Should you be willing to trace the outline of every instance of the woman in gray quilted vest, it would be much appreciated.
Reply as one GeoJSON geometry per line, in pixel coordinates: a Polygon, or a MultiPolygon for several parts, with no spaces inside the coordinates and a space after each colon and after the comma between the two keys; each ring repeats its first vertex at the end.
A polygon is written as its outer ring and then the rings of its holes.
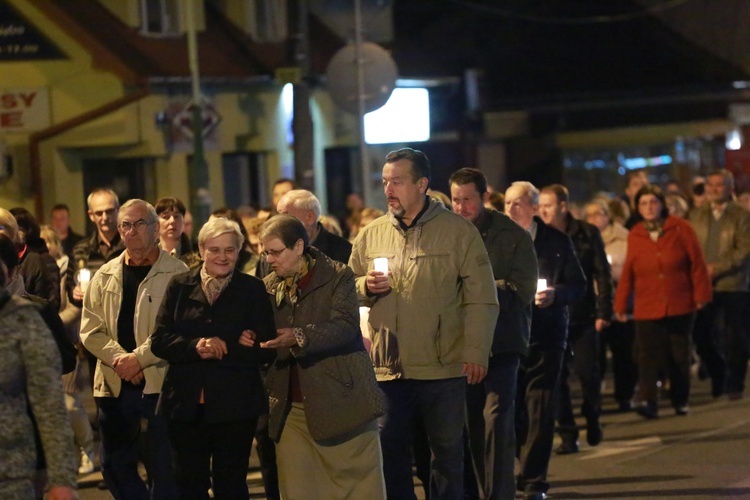
{"type": "MultiPolygon", "coordinates": [[[[376,382],[372,365],[364,346],[359,326],[358,305],[352,271],[345,265],[335,262],[309,244],[309,236],[301,222],[290,215],[276,215],[261,227],[260,236],[266,258],[273,272],[264,279],[275,314],[277,338],[260,344],[261,348],[277,349],[277,357],[266,378],[266,386],[269,397],[269,434],[277,443],[277,460],[281,498],[290,499],[385,498],[381,451],[376,420],[385,411],[385,400],[376,382]]],[[[246,334],[241,342],[253,343],[252,334],[246,334]]]]}

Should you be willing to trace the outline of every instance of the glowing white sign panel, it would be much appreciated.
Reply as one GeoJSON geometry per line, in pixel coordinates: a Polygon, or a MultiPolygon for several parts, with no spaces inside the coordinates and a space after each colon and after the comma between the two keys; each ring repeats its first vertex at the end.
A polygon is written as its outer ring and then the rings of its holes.
{"type": "Polygon", "coordinates": [[[366,114],[364,119],[365,141],[369,144],[399,143],[428,141],[430,137],[429,94],[426,88],[396,88],[384,106],[377,110],[366,114]]]}

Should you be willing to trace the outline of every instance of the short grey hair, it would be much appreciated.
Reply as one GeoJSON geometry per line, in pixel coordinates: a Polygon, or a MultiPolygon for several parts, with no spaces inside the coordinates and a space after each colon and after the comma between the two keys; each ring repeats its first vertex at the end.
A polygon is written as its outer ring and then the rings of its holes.
{"type": "Polygon", "coordinates": [[[6,227],[10,231],[11,235],[13,235],[9,237],[15,244],[17,238],[18,232],[18,224],[16,219],[11,212],[4,208],[0,208],[0,224],[6,227]]]}
{"type": "Polygon", "coordinates": [[[87,200],[87,206],[89,210],[91,210],[91,206],[94,196],[98,194],[108,194],[113,197],[115,206],[116,209],[120,207],[119,198],[115,191],[111,189],[107,188],[96,188],[88,195],[87,200]]]}
{"type": "Polygon", "coordinates": [[[262,241],[273,238],[277,238],[283,243],[286,248],[293,248],[297,241],[301,239],[305,250],[309,248],[309,234],[301,221],[295,217],[287,214],[278,214],[268,219],[261,227],[258,238],[262,241]]]}
{"type": "Polygon", "coordinates": [[[243,247],[244,239],[239,226],[235,221],[222,217],[213,217],[202,226],[198,236],[198,243],[200,250],[204,249],[206,241],[220,236],[224,234],[230,233],[234,244],[238,250],[243,247]]]}
{"type": "Polygon", "coordinates": [[[147,217],[146,221],[151,225],[159,223],[159,218],[156,213],[155,209],[151,204],[144,200],[135,198],[127,201],[120,209],[117,217],[118,223],[122,220],[123,212],[132,207],[137,206],[141,206],[147,209],[147,217]]]}
{"type": "Polygon", "coordinates": [[[298,209],[305,210],[311,210],[314,214],[317,221],[321,214],[321,204],[317,197],[310,191],[302,189],[295,189],[284,194],[277,204],[277,207],[283,202],[288,205],[292,205],[298,209]]]}
{"type": "Polygon", "coordinates": [[[531,205],[539,205],[540,191],[531,182],[525,181],[516,181],[511,184],[510,188],[520,188],[524,194],[528,196],[531,205]]]}

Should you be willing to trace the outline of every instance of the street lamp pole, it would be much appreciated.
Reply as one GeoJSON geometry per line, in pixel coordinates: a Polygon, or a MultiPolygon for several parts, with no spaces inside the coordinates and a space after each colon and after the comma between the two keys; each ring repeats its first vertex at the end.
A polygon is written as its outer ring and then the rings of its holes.
{"type": "Polygon", "coordinates": [[[364,119],[366,112],[366,102],[367,96],[365,90],[365,86],[364,63],[362,50],[363,38],[362,17],[361,0],[355,0],[354,4],[355,8],[355,47],[358,113],[358,125],[359,147],[362,177],[362,193],[363,202],[367,205],[371,197],[370,193],[371,183],[369,150],[365,141],[365,136],[364,119]]]}
{"type": "Polygon", "coordinates": [[[202,105],[203,101],[200,89],[200,81],[198,61],[197,40],[194,15],[194,6],[202,4],[187,0],[183,0],[182,4],[185,12],[189,64],[192,85],[193,153],[188,170],[188,181],[191,199],[190,206],[194,221],[194,227],[199,228],[208,220],[211,210],[211,198],[209,190],[209,182],[208,167],[204,155],[202,105]]]}

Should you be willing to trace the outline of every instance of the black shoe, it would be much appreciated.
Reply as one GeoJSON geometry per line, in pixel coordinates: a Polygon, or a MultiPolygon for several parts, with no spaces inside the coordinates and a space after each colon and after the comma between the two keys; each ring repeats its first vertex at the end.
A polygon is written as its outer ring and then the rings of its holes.
{"type": "Polygon", "coordinates": [[[546,493],[540,492],[532,492],[530,493],[525,493],[523,498],[525,499],[523,500],[545,500],[547,497],[546,493]]]}
{"type": "Polygon", "coordinates": [[[629,412],[633,410],[634,406],[632,401],[630,400],[623,400],[618,402],[618,408],[620,412],[629,412]]]}
{"type": "Polygon", "coordinates": [[[587,419],[587,443],[591,446],[596,446],[600,444],[603,438],[603,430],[598,418],[587,419]]]}
{"type": "Polygon", "coordinates": [[[675,409],[675,414],[679,416],[685,416],[689,414],[689,409],[688,405],[682,405],[680,406],[676,406],[675,409]]]}
{"type": "Polygon", "coordinates": [[[516,490],[519,492],[524,492],[525,490],[525,485],[522,479],[522,475],[516,475],[515,480],[516,486],[516,490]]]}
{"type": "Polygon", "coordinates": [[[556,449],[555,451],[557,455],[564,455],[578,453],[579,451],[579,444],[577,440],[571,441],[566,441],[564,440],[556,449]]]}
{"type": "Polygon", "coordinates": [[[645,418],[649,419],[653,419],[658,418],[658,408],[655,402],[649,401],[641,404],[636,408],[637,413],[645,418]]]}

